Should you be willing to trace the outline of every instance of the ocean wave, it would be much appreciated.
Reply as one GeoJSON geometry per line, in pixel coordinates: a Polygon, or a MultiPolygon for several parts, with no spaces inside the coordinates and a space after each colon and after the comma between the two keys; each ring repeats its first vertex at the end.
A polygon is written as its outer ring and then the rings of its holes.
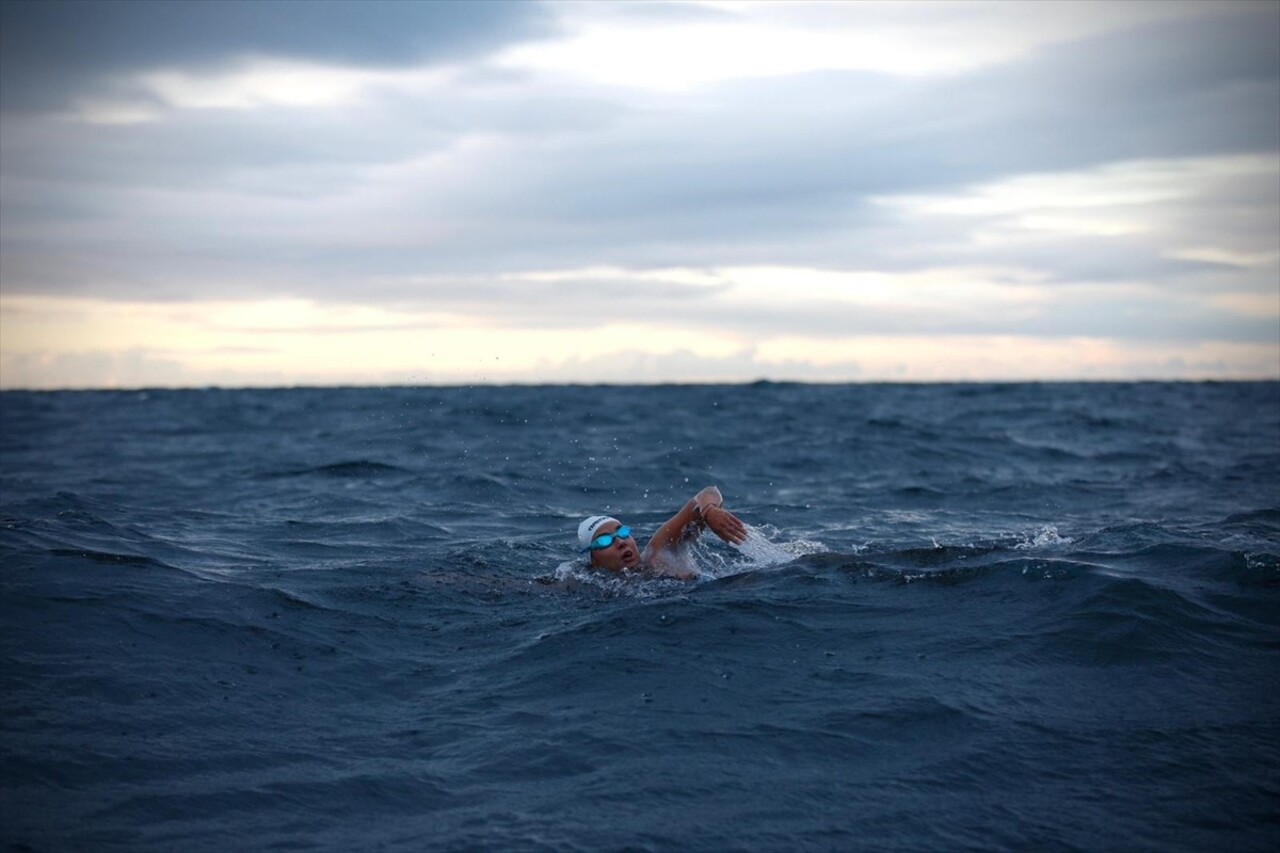
{"type": "Polygon", "coordinates": [[[414,473],[400,466],[364,459],[358,459],[302,468],[265,472],[259,476],[267,478],[317,477],[367,479],[409,474],[414,473]]]}

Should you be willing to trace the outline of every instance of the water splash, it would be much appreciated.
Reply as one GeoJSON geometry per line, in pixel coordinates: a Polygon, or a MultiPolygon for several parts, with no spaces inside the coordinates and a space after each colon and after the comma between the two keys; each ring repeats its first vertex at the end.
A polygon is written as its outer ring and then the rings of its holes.
{"type": "Polygon", "coordinates": [[[779,534],[775,528],[759,528],[748,525],[746,540],[729,550],[719,545],[704,540],[696,544],[694,552],[700,575],[708,579],[720,578],[773,567],[789,563],[803,555],[828,552],[828,548],[821,543],[807,540],[775,541],[779,534]]]}
{"type": "Polygon", "coordinates": [[[746,540],[735,547],[740,554],[747,558],[750,568],[754,569],[770,567],[794,560],[797,555],[783,546],[771,541],[759,529],[748,527],[746,540]]]}
{"type": "Polygon", "coordinates": [[[1055,525],[1046,525],[1032,536],[1028,535],[1020,542],[1012,546],[1016,550],[1027,550],[1071,544],[1074,539],[1060,535],[1055,525]]]}

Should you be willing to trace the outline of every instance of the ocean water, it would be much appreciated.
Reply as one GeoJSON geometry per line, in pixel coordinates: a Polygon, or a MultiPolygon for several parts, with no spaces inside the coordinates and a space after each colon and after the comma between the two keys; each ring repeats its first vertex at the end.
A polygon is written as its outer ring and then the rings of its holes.
{"type": "Polygon", "coordinates": [[[8,851],[833,850],[1273,850],[1280,846],[1280,384],[762,385],[729,386],[209,390],[0,394],[0,833],[8,851]],[[580,564],[573,532],[582,516],[606,511],[648,535],[700,487],[714,483],[753,533],[741,549],[706,539],[695,550],[701,578],[693,582],[601,576],[580,564]]]}

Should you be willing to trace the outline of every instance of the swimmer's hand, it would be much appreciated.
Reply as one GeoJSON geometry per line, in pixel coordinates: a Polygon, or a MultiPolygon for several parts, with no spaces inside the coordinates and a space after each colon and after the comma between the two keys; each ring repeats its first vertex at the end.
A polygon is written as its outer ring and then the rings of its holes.
{"type": "Polygon", "coordinates": [[[723,505],[723,496],[717,487],[713,485],[701,490],[693,499],[700,513],[705,513],[709,508],[723,505]]]}
{"type": "Polygon", "coordinates": [[[747,527],[737,516],[720,506],[716,505],[701,511],[701,517],[704,523],[721,539],[733,545],[739,545],[745,542],[747,538],[747,527]]]}
{"type": "Polygon", "coordinates": [[[723,497],[718,488],[713,485],[703,489],[693,499],[699,519],[721,539],[735,545],[742,544],[747,539],[746,527],[743,522],[723,507],[723,497]]]}

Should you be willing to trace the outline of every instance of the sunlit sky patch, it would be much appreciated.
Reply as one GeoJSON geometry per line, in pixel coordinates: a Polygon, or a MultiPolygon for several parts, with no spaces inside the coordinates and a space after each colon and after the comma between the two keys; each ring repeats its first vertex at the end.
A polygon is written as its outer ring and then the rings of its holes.
{"type": "Polygon", "coordinates": [[[1280,378],[1280,5],[1273,2],[960,3],[632,2],[571,3],[5,2],[0,14],[0,388],[426,383],[1280,378]]]}

